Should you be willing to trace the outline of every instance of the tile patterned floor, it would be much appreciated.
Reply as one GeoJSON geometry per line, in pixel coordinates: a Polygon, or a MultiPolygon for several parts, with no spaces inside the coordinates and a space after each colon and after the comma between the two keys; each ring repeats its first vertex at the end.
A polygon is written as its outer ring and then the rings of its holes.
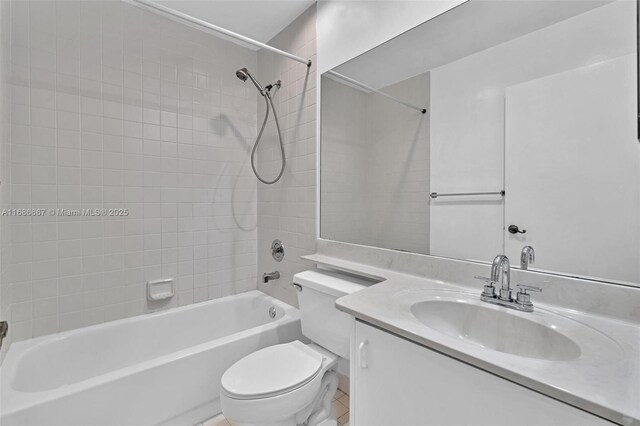
{"type": "Polygon", "coordinates": [[[332,403],[334,411],[338,421],[338,426],[349,426],[349,395],[345,393],[338,389],[332,403]]]}
{"type": "MultiPolygon", "coordinates": [[[[333,399],[332,404],[338,423],[338,426],[349,426],[349,396],[340,390],[338,389],[333,399]]],[[[220,414],[206,421],[198,426],[234,426],[221,414],[220,414]]]]}

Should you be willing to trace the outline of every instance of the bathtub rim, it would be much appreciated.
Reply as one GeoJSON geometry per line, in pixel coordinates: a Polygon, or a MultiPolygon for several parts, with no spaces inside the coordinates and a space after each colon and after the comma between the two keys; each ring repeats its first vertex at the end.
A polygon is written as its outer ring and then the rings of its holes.
{"type": "Polygon", "coordinates": [[[212,348],[273,329],[283,324],[299,320],[300,316],[298,309],[259,290],[245,292],[175,308],[158,311],[61,332],[16,342],[11,345],[0,368],[0,402],[1,400],[0,418],[45,403],[69,396],[89,388],[110,383],[130,375],[159,367],[164,364],[194,355],[212,348]],[[106,372],[71,384],[41,391],[19,391],[12,387],[21,355],[41,345],[54,341],[61,340],[73,335],[80,335],[97,330],[116,327],[120,325],[201,308],[205,305],[213,305],[238,297],[245,298],[262,298],[267,302],[283,309],[283,317],[212,340],[208,341],[131,365],[106,372]],[[3,374],[8,374],[6,381],[3,374]]]}

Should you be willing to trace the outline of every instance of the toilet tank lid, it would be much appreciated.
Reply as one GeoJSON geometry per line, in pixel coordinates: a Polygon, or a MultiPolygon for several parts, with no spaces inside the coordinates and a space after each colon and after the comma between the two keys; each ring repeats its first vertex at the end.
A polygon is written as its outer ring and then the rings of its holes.
{"type": "Polygon", "coordinates": [[[376,282],[360,278],[344,273],[326,270],[314,269],[295,274],[293,278],[293,282],[305,288],[306,287],[332,296],[339,297],[359,291],[376,283],[376,282]]]}

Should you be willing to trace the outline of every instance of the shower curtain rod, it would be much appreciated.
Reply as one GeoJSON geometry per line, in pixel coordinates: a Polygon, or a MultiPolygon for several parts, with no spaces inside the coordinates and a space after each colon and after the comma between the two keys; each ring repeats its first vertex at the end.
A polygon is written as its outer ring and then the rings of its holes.
{"type": "Polygon", "coordinates": [[[408,103],[386,93],[353,79],[343,75],[331,70],[330,69],[327,73],[352,84],[369,91],[374,92],[378,94],[401,104],[405,106],[418,111],[424,114],[428,111],[424,108],[408,103]]]}
{"type": "Polygon", "coordinates": [[[261,48],[270,51],[306,65],[310,67],[312,63],[311,59],[306,59],[268,45],[239,34],[186,14],[148,0],[121,0],[125,2],[144,9],[170,18],[175,20],[184,21],[201,28],[228,36],[235,39],[261,48]]]}

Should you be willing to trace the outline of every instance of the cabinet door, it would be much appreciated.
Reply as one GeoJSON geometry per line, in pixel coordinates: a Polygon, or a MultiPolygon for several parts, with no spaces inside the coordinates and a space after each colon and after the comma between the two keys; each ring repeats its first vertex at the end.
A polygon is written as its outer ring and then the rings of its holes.
{"type": "Polygon", "coordinates": [[[471,366],[357,320],[354,344],[354,353],[351,359],[352,403],[351,420],[353,426],[433,425],[612,425],[607,421],[471,366]]]}

